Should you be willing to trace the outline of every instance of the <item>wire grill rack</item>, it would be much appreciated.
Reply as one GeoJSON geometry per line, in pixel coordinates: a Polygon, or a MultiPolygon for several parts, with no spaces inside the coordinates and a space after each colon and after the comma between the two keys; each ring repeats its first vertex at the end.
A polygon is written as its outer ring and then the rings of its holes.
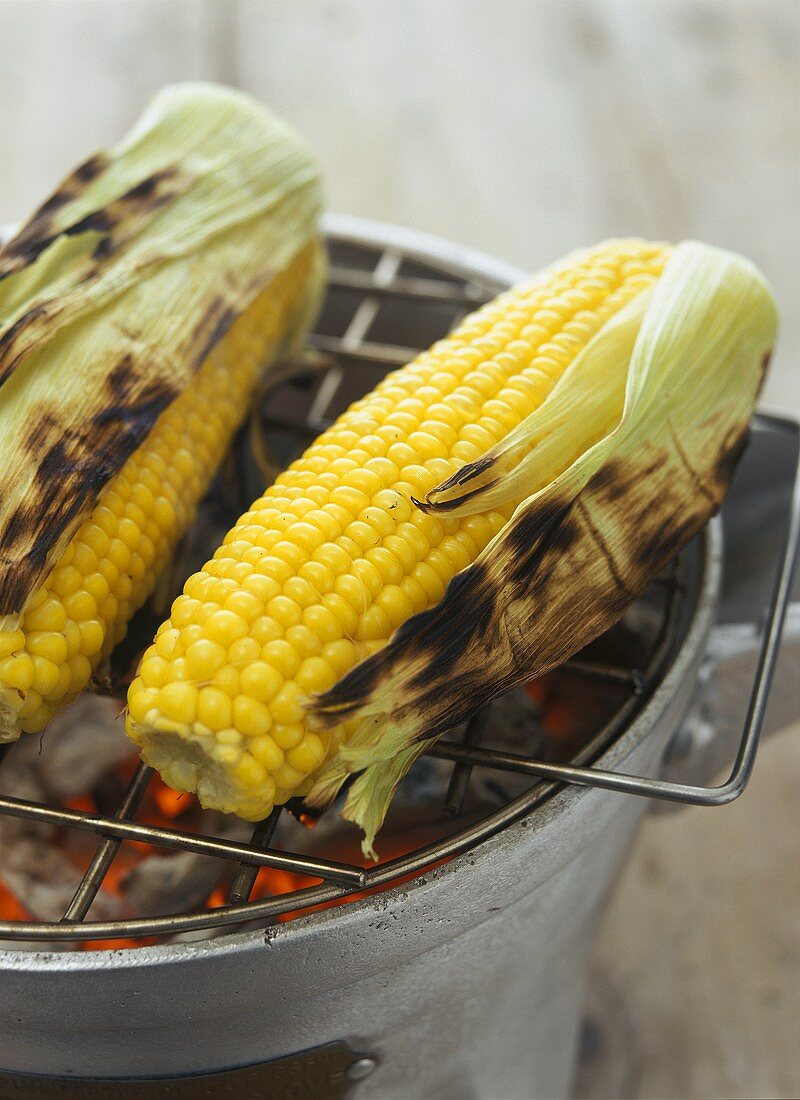
{"type": "MultiPolygon", "coordinates": [[[[136,813],[154,773],[140,764],[113,815],[109,816],[0,796],[0,813],[96,835],[100,840],[80,884],[60,921],[0,921],[0,939],[42,942],[158,937],[270,920],[373,887],[385,886],[466,850],[534,810],[565,781],[671,800],[710,804],[728,802],[743,789],[751,769],[780,634],[798,536],[798,493],[764,630],[764,640],[740,749],[731,779],[719,788],[702,788],[601,771],[588,766],[630,724],[664,674],[681,643],[690,622],[702,570],[703,544],[696,539],[656,583],[661,592],[662,620],[654,643],[637,667],[601,664],[580,655],[565,666],[575,675],[623,686],[625,699],[570,764],[552,764],[481,746],[487,707],[468,722],[461,740],[443,739],[429,750],[429,755],[454,764],[444,800],[448,814],[461,812],[473,768],[480,767],[531,777],[531,787],[489,815],[458,828],[451,836],[370,868],[276,849],[271,843],[282,809],[277,808],[244,843],[137,822],[136,813]],[[101,921],[85,919],[124,841],[143,841],[155,847],[209,855],[234,865],[226,906],[151,918],[101,921]],[[262,900],[248,900],[260,867],[277,868],[318,879],[320,884],[262,900]]],[[[403,364],[458,323],[462,316],[503,289],[503,282],[466,270],[462,264],[427,260],[391,243],[329,234],[331,265],[328,299],[309,343],[313,355],[326,357],[324,365],[305,386],[295,386],[298,410],[273,419],[268,399],[261,413],[283,463],[288,462],[359,393],[369,390],[387,370],[403,364]]],[[[0,745],[0,765],[7,747],[0,745]]],[[[302,381],[303,367],[294,382],[302,381]]]]}

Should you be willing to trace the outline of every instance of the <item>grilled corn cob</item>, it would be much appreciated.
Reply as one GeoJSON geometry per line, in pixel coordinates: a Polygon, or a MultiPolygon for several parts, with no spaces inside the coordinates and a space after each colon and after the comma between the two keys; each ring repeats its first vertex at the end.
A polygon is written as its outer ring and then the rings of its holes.
{"type": "Polygon", "coordinates": [[[399,780],[430,741],[498,693],[554,667],[608,627],[720,505],[742,446],[778,324],[773,297],[761,274],[742,258],[691,241],[670,247],[622,240],[582,253],[481,309],[452,334],[351,407],[242,517],[204,570],[190,578],[130,688],[128,732],[171,785],[198,793],[202,803],[255,820],[294,794],[321,808],[330,803],[350,773],[358,773],[343,812],[364,829],[367,854],[399,780]]]}
{"type": "Polygon", "coordinates": [[[471,564],[506,524],[517,500],[466,518],[426,515],[414,502],[498,442],[540,406],[578,354],[611,319],[658,280],[670,251],[666,246],[634,240],[609,243],[568,260],[536,280],[506,294],[466,319],[453,333],[352,406],[243,515],[205,569],[191,577],[143,662],[129,693],[129,734],[172,787],[197,792],[203,803],[256,821],[293,795],[307,791],[310,777],[356,729],[357,721],[325,727],[308,720],[305,706],[363,659],[383,648],[394,631],[412,616],[440,602],[452,577],[471,564]]]}
{"type": "Polygon", "coordinates": [[[0,509],[0,741],[44,728],[53,713],[86,687],[95,668],[124,634],[132,613],[146,600],[221,460],[265,366],[301,334],[322,284],[322,256],[316,226],[320,205],[318,173],[307,151],[287,128],[240,94],[206,85],[166,89],[119,148],[85,162],[0,253],[0,432],[3,438],[4,494],[0,509]]]}

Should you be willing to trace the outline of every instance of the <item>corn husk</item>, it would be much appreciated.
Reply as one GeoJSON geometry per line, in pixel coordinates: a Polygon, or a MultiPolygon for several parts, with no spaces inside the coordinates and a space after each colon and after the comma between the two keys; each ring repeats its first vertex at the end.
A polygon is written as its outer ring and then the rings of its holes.
{"type": "Polygon", "coordinates": [[[676,246],[660,280],[607,323],[567,370],[547,400],[498,446],[431,492],[420,508],[458,517],[524,498],[510,520],[472,565],[454,578],[439,605],[408,620],[384,649],[360,664],[313,704],[312,718],[325,726],[356,717],[362,720],[355,734],[320,771],[306,802],[317,807],[329,804],[348,777],[360,772],[348,793],[343,814],[365,830],[364,852],[374,855],[372,844],[398,783],[418,755],[446,730],[498,695],[557,666],[612,625],[719,507],[747,438],[750,417],[776,333],[777,315],[772,293],[760,273],[745,259],[695,241],[676,246]]]}
{"type": "MultiPolygon", "coordinates": [[[[0,624],[8,628],[95,503],[100,492],[144,439],[160,413],[189,383],[208,353],[268,284],[317,233],[322,203],[319,171],[309,151],[289,127],[244,94],[212,85],[187,83],[162,90],[121,144],[82,163],[0,251],[0,429],[3,493],[0,502],[0,624]]],[[[318,295],[323,280],[320,267],[308,302],[318,295]]]]}

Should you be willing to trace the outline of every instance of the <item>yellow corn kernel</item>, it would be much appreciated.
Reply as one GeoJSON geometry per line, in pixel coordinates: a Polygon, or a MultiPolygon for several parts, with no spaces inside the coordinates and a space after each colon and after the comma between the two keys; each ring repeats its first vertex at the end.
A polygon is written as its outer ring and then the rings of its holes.
{"type": "Polygon", "coordinates": [[[196,719],[198,690],[187,682],[175,681],[163,686],[160,697],[160,706],[167,717],[181,724],[190,724],[196,719]]]}
{"type": "Polygon", "coordinates": [[[0,681],[17,690],[24,692],[32,687],[34,678],[34,665],[33,660],[25,651],[0,661],[0,681]]]}
{"type": "Polygon", "coordinates": [[[255,759],[266,768],[269,773],[273,773],[282,765],[284,758],[284,753],[271,736],[267,734],[260,736],[255,736],[250,743],[250,750],[255,759]]]}
{"type": "Polygon", "coordinates": [[[232,719],[232,702],[228,695],[219,688],[212,685],[200,688],[196,704],[198,721],[212,730],[220,731],[229,726],[232,719]]]}
{"type": "Polygon", "coordinates": [[[233,718],[234,728],[246,737],[257,737],[266,734],[272,725],[272,715],[266,705],[246,695],[241,694],[236,696],[233,703],[233,718]]]}
{"type": "Polygon", "coordinates": [[[8,630],[6,631],[0,631],[0,659],[8,656],[25,647],[25,634],[20,630],[8,630]]]}

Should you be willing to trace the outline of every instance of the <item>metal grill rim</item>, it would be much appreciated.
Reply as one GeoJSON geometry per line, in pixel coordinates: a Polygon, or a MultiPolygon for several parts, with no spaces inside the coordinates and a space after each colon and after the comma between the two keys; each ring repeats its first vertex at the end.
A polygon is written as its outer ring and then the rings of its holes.
{"type": "MultiPolygon", "coordinates": [[[[681,645],[679,620],[692,614],[686,589],[699,590],[709,543],[707,534],[703,553],[696,543],[680,555],[674,568],[659,581],[668,590],[661,633],[645,669],[583,667],[579,661],[570,662],[575,673],[628,682],[631,689],[617,712],[568,766],[545,764],[479,747],[471,725],[463,744],[442,739],[429,754],[455,762],[447,799],[455,799],[474,765],[512,770],[537,777],[530,789],[497,811],[452,836],[368,869],[279,851],[268,847],[280,810],[256,828],[249,845],[140,824],[132,820],[152,773],[141,764],[112,818],[0,797],[0,813],[82,829],[97,834],[102,840],[61,922],[33,921],[0,921],[0,938],[29,941],[72,941],[165,936],[215,927],[253,925],[373,886],[391,887],[392,881],[465,851],[534,810],[567,781],[592,784],[591,774],[584,770],[639,716],[681,645]],[[123,839],[144,839],[155,846],[210,854],[240,864],[229,891],[229,906],[168,916],[99,922],[84,920],[123,839]],[[258,866],[279,867],[321,879],[320,885],[256,902],[247,901],[258,866]]],[[[454,307],[453,326],[463,314],[493,296],[519,274],[495,264],[493,275],[480,274],[490,265],[475,266],[402,247],[394,229],[394,239],[384,240],[377,226],[374,243],[366,244],[362,233],[347,231],[349,222],[342,220],[343,230],[328,233],[335,242],[374,251],[375,261],[372,272],[333,266],[330,283],[335,288],[364,295],[342,337],[316,336],[310,345],[342,359],[370,360],[381,370],[404,363],[419,350],[365,340],[380,303],[388,297],[448,303],[454,307]],[[436,278],[402,274],[404,261],[417,262],[437,271],[436,278]]],[[[314,434],[325,426],[325,407],[319,405],[309,417],[314,434]]],[[[335,385],[327,390],[327,406],[335,395],[335,385]]],[[[629,776],[635,784],[656,782],[629,776]]]]}

